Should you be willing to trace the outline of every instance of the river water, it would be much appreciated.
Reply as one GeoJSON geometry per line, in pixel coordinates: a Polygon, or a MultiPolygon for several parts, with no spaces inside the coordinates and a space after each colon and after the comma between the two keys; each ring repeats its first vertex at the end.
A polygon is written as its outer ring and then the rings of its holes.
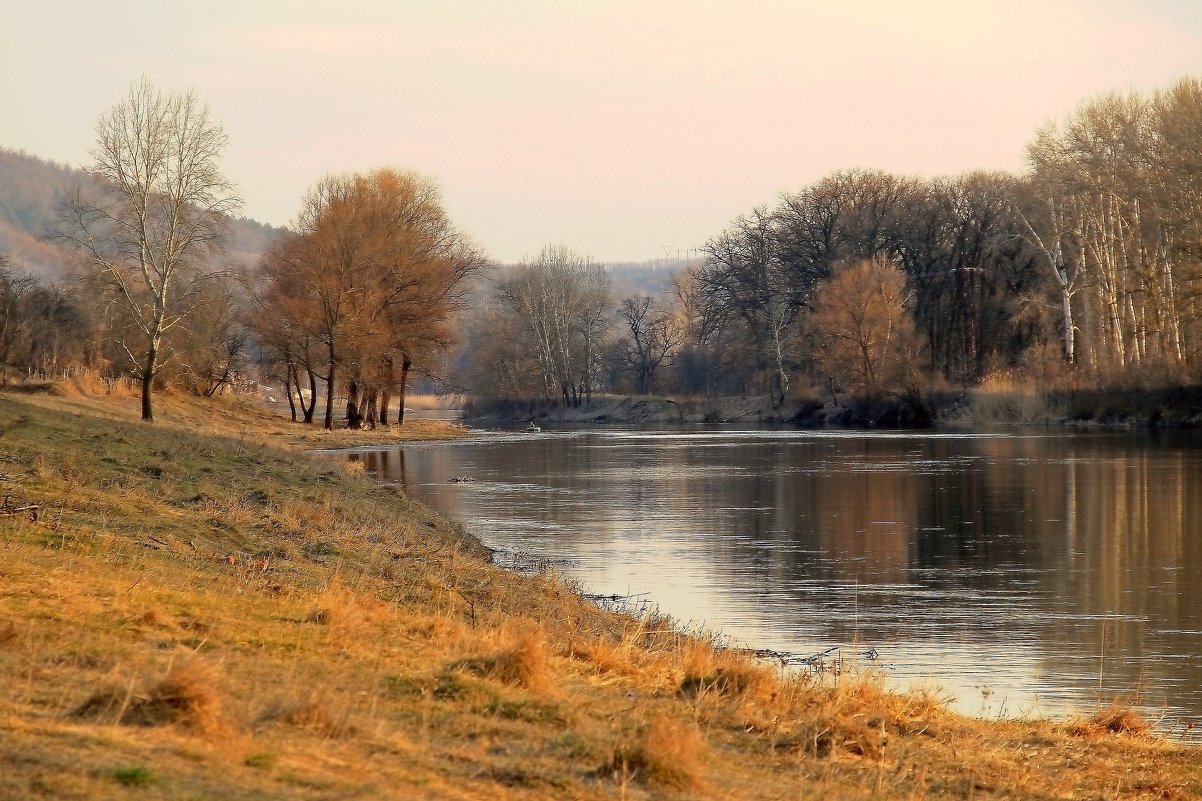
{"type": "Polygon", "coordinates": [[[837,656],[881,668],[891,684],[936,690],[961,712],[989,717],[1088,715],[1118,696],[1138,703],[1167,733],[1194,739],[1202,716],[1202,440],[1188,434],[1029,432],[988,433],[806,432],[753,430],[604,430],[494,435],[475,440],[353,453],[369,472],[460,518],[490,547],[553,563],[593,594],[638,596],[686,624],[718,630],[734,643],[804,654],[838,647],[837,656]]]}

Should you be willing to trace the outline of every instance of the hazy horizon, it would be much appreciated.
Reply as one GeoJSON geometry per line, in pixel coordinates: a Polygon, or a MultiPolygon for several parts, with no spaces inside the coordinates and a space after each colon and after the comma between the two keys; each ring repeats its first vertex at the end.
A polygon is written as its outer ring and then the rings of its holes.
{"type": "Polygon", "coordinates": [[[453,219],[498,260],[513,262],[555,241],[606,262],[639,262],[696,248],[739,214],[841,168],[876,168],[907,175],[953,174],[973,170],[1022,170],[1025,147],[1041,124],[1062,117],[1087,98],[1104,92],[1164,87],[1182,76],[1202,74],[1202,7],[1192,2],[1068,1],[1052,7],[1026,0],[1005,5],[957,2],[743,3],[522,2],[362,3],[336,8],[317,2],[242,5],[228,0],[174,5],[129,3],[110,8],[74,2],[53,6],[0,1],[7,23],[0,33],[0,62],[5,74],[0,144],[74,166],[86,163],[97,117],[121,99],[132,81],[144,74],[161,89],[195,88],[231,136],[223,167],[245,198],[245,216],[278,226],[291,220],[306,189],[327,172],[401,165],[436,179],[453,219]]]}

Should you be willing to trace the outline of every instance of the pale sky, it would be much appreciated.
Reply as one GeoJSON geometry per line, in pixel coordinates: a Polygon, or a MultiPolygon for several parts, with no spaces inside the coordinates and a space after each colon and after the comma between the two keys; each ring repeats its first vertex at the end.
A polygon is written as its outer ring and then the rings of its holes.
{"type": "Polygon", "coordinates": [[[640,261],[700,245],[737,215],[841,168],[872,167],[904,174],[946,174],[975,169],[1022,170],[1025,146],[1041,123],[1064,115],[1089,96],[1113,90],[1158,88],[1186,75],[1202,76],[1202,3],[1197,0],[907,0],[683,2],[677,0],[345,2],[214,0],[177,2],[0,0],[0,144],[79,166],[87,161],[96,121],[142,73],[162,89],[196,89],[231,136],[223,167],[245,198],[245,215],[276,225],[292,220],[304,192],[325,173],[397,165],[435,178],[453,219],[499,261],[514,261],[557,242],[604,261],[640,261]]]}

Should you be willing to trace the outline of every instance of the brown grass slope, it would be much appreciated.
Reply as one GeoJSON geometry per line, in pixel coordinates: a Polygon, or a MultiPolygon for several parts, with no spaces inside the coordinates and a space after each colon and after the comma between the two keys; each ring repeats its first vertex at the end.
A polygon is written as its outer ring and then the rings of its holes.
{"type": "Polygon", "coordinates": [[[163,397],[157,426],[139,424],[131,398],[94,398],[69,390],[59,395],[0,397],[0,799],[328,799],[905,798],[1202,798],[1199,752],[1139,733],[1138,717],[1115,726],[1116,709],[1096,721],[986,723],[954,716],[926,697],[886,694],[872,680],[843,678],[837,685],[790,677],[674,632],[665,622],[627,619],[593,608],[553,575],[525,577],[491,567],[483,550],[457,526],[392,489],[345,469],[341,461],[305,454],[301,445],[341,443],[343,435],[290,435],[295,429],[248,405],[163,397]]]}

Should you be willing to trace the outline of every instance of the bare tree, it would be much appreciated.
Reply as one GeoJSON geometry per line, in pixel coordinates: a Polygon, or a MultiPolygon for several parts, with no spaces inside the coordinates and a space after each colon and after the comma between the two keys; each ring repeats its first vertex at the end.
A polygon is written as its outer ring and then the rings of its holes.
{"type": "Polygon", "coordinates": [[[697,295],[707,307],[704,317],[719,329],[744,328],[754,346],[757,367],[768,375],[768,388],[774,410],[782,405],[788,392],[794,322],[813,286],[783,257],[781,232],[776,217],[762,206],[731,223],[725,231],[704,245],[705,262],[692,273],[697,295]]]}
{"type": "Polygon", "coordinates": [[[1083,263],[1073,257],[1070,202],[1064,196],[1048,186],[1049,182],[1046,173],[1038,184],[1033,179],[1022,196],[1032,208],[1029,213],[1016,201],[1014,205],[1014,213],[1021,226],[1020,236],[1036,250],[1054,280],[1054,286],[1058,296],[1062,322],[1061,329],[1062,352],[1066,363],[1072,365],[1076,360],[1076,343],[1077,327],[1074,319],[1073,300],[1080,288],[1083,263]]]}
{"type": "Polygon", "coordinates": [[[195,393],[208,397],[237,387],[244,374],[248,358],[249,331],[243,322],[246,315],[243,308],[245,301],[236,292],[236,285],[222,282],[211,284],[202,291],[197,307],[185,324],[181,326],[174,352],[178,355],[179,379],[195,393]]]}
{"type": "Polygon", "coordinates": [[[213,267],[226,231],[228,216],[241,205],[233,186],[218,169],[218,160],[228,138],[194,92],[161,92],[144,79],[134,83],[125,99],[99,119],[93,160],[87,171],[96,181],[73,189],[63,207],[61,235],[81,247],[92,269],[103,281],[135,332],[136,340],[118,343],[136,366],[142,385],[142,420],[153,422],[152,396],[154,380],[162,365],[164,338],[189,315],[206,284],[228,274],[213,267]]]}
{"type": "Polygon", "coordinates": [[[604,351],[602,341],[610,325],[609,278],[599,265],[562,245],[546,246],[536,258],[520,265],[498,288],[499,301],[505,313],[521,321],[517,328],[525,330],[526,351],[534,351],[540,374],[532,379],[541,382],[543,398],[576,406],[591,395],[604,351]]]}
{"type": "Polygon", "coordinates": [[[6,368],[21,361],[23,352],[28,350],[27,346],[31,322],[25,313],[25,305],[27,297],[33,290],[35,283],[31,277],[20,275],[8,267],[7,259],[0,257],[0,367],[6,368]]]}
{"type": "Polygon", "coordinates": [[[685,340],[685,328],[671,312],[658,307],[650,296],[626,298],[619,306],[618,315],[626,324],[628,333],[619,343],[619,355],[624,369],[634,377],[636,393],[647,394],[654,390],[656,371],[665,363],[670,363],[685,340]]]}

